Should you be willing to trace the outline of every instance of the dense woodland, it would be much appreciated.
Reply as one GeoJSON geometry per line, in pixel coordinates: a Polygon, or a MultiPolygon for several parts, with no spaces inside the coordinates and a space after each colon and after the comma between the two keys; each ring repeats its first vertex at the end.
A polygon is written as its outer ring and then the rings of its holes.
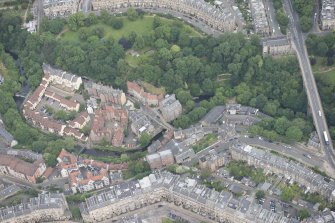
{"type": "MultiPolygon", "coordinates": [[[[308,137],[312,129],[310,118],[306,116],[306,96],[303,90],[298,64],[295,57],[287,57],[276,59],[269,57],[262,58],[259,39],[256,35],[247,39],[242,33],[232,34],[225,34],[217,38],[211,36],[201,37],[190,37],[184,30],[181,22],[177,21],[169,25],[162,23],[160,17],[156,16],[152,25],[152,31],[142,35],[138,35],[134,32],[117,40],[109,38],[104,38],[104,29],[93,29],[90,33],[87,28],[99,22],[109,25],[122,28],[122,19],[114,17],[102,11],[100,18],[92,14],[86,18],[81,14],[72,15],[67,21],[62,19],[48,20],[43,21],[40,34],[30,34],[21,29],[21,18],[13,12],[0,12],[0,41],[4,49],[17,53],[28,77],[29,84],[32,89],[38,85],[42,77],[41,64],[45,62],[62,69],[100,81],[126,90],[126,80],[144,80],[158,87],[163,86],[168,93],[176,93],[184,108],[184,114],[172,123],[176,126],[184,128],[196,122],[202,117],[213,107],[224,103],[228,100],[234,99],[239,103],[256,107],[266,114],[275,118],[266,120],[251,129],[254,134],[264,135],[272,140],[288,139],[294,141],[308,137]],[[152,56],[148,56],[136,67],[130,66],[125,56],[126,52],[130,48],[139,52],[148,51],[153,51],[152,56]],[[59,34],[65,27],[80,32],[80,42],[63,41],[59,34]],[[193,98],[206,95],[209,99],[196,104],[193,98]]],[[[68,143],[67,147],[71,148],[73,141],[69,139],[61,140],[56,137],[42,134],[25,124],[16,108],[12,95],[19,90],[19,77],[11,60],[11,65],[5,65],[14,70],[15,75],[0,88],[1,101],[0,110],[7,127],[14,135],[20,143],[37,151],[46,151],[51,161],[60,147],[57,143],[68,143]]],[[[132,20],[141,19],[141,14],[132,10],[126,19],[132,20]]],[[[2,51],[2,55],[9,56],[2,51]]]]}

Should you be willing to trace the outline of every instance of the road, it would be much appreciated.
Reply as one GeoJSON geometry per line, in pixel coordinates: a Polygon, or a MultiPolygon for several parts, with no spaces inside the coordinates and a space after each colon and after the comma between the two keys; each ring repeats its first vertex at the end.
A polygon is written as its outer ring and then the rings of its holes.
{"type": "Polygon", "coordinates": [[[326,144],[323,132],[325,131],[329,139],[329,133],[327,124],[323,110],[320,98],[314,77],[312,71],[304,41],[304,36],[302,32],[299,24],[298,15],[294,12],[292,4],[290,0],[282,0],[284,8],[290,20],[290,29],[292,37],[293,43],[296,49],[297,55],[301,70],[304,84],[306,91],[314,122],[319,138],[320,138],[321,146],[325,154],[328,158],[328,162],[332,169],[335,169],[335,157],[333,147],[331,140],[326,144]]]}
{"type": "Polygon", "coordinates": [[[272,29],[271,31],[272,33],[272,37],[282,36],[282,34],[280,30],[279,25],[276,18],[276,13],[273,5],[273,1],[271,0],[265,0],[264,3],[265,11],[266,9],[269,24],[272,29]]]}
{"type": "Polygon", "coordinates": [[[314,151],[310,151],[284,144],[278,143],[273,143],[266,141],[263,139],[258,137],[250,138],[246,136],[235,137],[235,138],[231,139],[227,142],[220,140],[196,154],[195,155],[191,162],[184,163],[184,165],[191,166],[193,162],[196,162],[202,156],[206,154],[213,149],[218,150],[227,149],[238,142],[243,143],[270,151],[275,151],[284,156],[292,158],[310,167],[317,167],[322,170],[325,169],[323,165],[324,161],[323,157],[315,155],[314,151]]]}

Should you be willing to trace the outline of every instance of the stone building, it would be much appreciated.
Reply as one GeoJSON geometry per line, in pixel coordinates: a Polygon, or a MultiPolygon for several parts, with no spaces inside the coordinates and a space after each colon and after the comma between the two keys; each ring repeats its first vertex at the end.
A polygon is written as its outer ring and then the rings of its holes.
{"type": "Polygon", "coordinates": [[[146,156],[146,159],[149,164],[151,169],[159,169],[163,167],[164,166],[168,166],[174,163],[174,158],[173,154],[171,150],[164,150],[156,153],[150,154],[146,156]]]}
{"type": "Polygon", "coordinates": [[[232,159],[238,160],[242,160],[246,161],[249,165],[253,165],[258,168],[261,168],[268,172],[278,174],[284,175],[286,179],[290,179],[303,185],[310,188],[310,192],[317,192],[319,193],[331,201],[333,201],[335,197],[335,182],[331,181],[326,181],[324,177],[316,173],[310,169],[294,161],[290,161],[286,159],[266,151],[243,144],[237,144],[230,148],[232,159]]]}
{"type": "Polygon", "coordinates": [[[8,155],[0,155],[0,174],[10,175],[17,178],[28,181],[32,183],[36,183],[36,179],[41,176],[42,176],[46,169],[46,164],[45,166],[44,160],[37,160],[32,163],[26,162],[14,156],[8,155]]]}
{"type": "Polygon", "coordinates": [[[180,116],[182,112],[182,106],[179,101],[175,98],[175,94],[171,94],[173,95],[167,95],[163,100],[159,102],[160,110],[165,120],[168,122],[172,121],[180,116]]]}
{"type": "Polygon", "coordinates": [[[124,109],[118,109],[111,106],[106,106],[102,109],[100,109],[95,112],[95,117],[92,126],[90,134],[90,140],[93,142],[98,142],[102,140],[105,140],[112,143],[113,146],[121,146],[124,138],[123,130],[127,126],[128,120],[128,111],[124,109]]]}
{"type": "Polygon", "coordinates": [[[204,169],[207,168],[212,171],[212,172],[217,170],[219,167],[223,166],[226,162],[226,154],[222,152],[219,153],[217,152],[213,149],[208,152],[209,153],[202,156],[199,158],[199,162],[200,168],[204,169]]]}
{"type": "Polygon", "coordinates": [[[84,84],[85,85],[85,89],[87,90],[89,95],[93,96],[95,98],[99,98],[103,104],[111,104],[124,105],[126,102],[126,98],[125,94],[122,90],[116,89],[114,89],[110,86],[106,86],[101,84],[97,84],[93,82],[89,82],[84,84]]]}
{"type": "Polygon", "coordinates": [[[273,38],[265,40],[262,42],[263,52],[263,56],[265,55],[269,55],[276,56],[293,54],[294,53],[294,49],[292,47],[291,40],[285,37],[279,37],[277,38],[273,38]]]}
{"type": "Polygon", "coordinates": [[[78,11],[80,0],[43,0],[43,8],[45,16],[49,17],[47,18],[62,17],[66,17],[77,12],[79,12],[78,11]]]}
{"type": "Polygon", "coordinates": [[[7,207],[0,209],[0,222],[7,223],[19,223],[38,222],[61,221],[68,221],[71,217],[71,213],[65,198],[64,194],[58,194],[47,193],[43,194],[39,194],[38,197],[31,198],[28,202],[21,203],[14,206],[7,207]]]}
{"type": "Polygon", "coordinates": [[[331,0],[322,0],[322,8],[320,17],[321,23],[321,29],[324,30],[334,29],[335,27],[335,1],[331,0]]]}
{"type": "Polygon", "coordinates": [[[224,191],[220,192],[207,188],[203,185],[199,184],[195,179],[182,177],[166,172],[156,172],[140,180],[125,182],[121,184],[110,187],[110,190],[101,192],[86,199],[80,206],[80,210],[84,222],[97,222],[107,220],[132,211],[143,208],[149,205],[158,204],[161,202],[166,202],[179,208],[201,215],[217,222],[225,222],[248,223],[254,222],[261,223],[273,223],[277,222],[286,223],[290,222],[289,219],[282,215],[264,209],[257,204],[252,204],[252,200],[243,199],[239,202],[232,204],[235,200],[230,192],[224,191]]]}
{"type": "Polygon", "coordinates": [[[256,33],[262,36],[268,36],[272,33],[271,32],[268,20],[266,14],[265,8],[262,0],[250,0],[249,4],[250,6],[251,14],[253,19],[254,29],[256,33]]]}
{"type": "Polygon", "coordinates": [[[225,13],[220,9],[204,1],[200,0],[186,0],[182,1],[178,0],[111,0],[93,0],[92,3],[93,9],[98,11],[104,9],[108,10],[113,11],[120,9],[132,7],[137,8],[148,9],[152,8],[165,9],[176,11],[194,17],[199,20],[205,23],[209,26],[217,30],[222,31],[234,31],[236,27],[236,19],[232,12],[225,13]]]}

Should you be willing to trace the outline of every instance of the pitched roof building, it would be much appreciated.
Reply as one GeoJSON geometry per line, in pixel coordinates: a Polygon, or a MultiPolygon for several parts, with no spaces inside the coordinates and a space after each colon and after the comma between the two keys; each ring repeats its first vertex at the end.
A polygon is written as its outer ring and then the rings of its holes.
{"type": "Polygon", "coordinates": [[[46,166],[43,160],[36,160],[36,161],[32,163],[26,162],[14,156],[6,155],[1,155],[0,158],[0,173],[2,174],[6,174],[28,181],[32,183],[36,183],[36,179],[41,176],[42,176],[46,169],[46,166]]]}
{"type": "Polygon", "coordinates": [[[152,93],[145,92],[143,88],[135,82],[133,82],[127,81],[128,92],[143,103],[146,104],[154,106],[156,106],[160,103],[159,102],[164,96],[160,94],[161,95],[150,94],[152,93]]]}
{"type": "Polygon", "coordinates": [[[172,121],[177,118],[182,114],[182,106],[179,101],[175,98],[175,94],[171,94],[173,95],[167,95],[163,100],[159,102],[160,110],[165,120],[168,122],[172,121]]]}
{"type": "Polygon", "coordinates": [[[0,221],[4,223],[14,223],[36,222],[59,221],[68,221],[71,217],[71,213],[65,198],[64,194],[48,193],[38,194],[38,197],[30,198],[29,201],[17,204],[18,205],[2,208],[0,211],[0,221]]]}
{"type": "Polygon", "coordinates": [[[68,177],[69,179],[71,188],[73,193],[89,191],[107,186],[110,184],[109,171],[113,171],[124,170],[128,168],[128,166],[126,163],[118,164],[109,164],[102,162],[94,160],[77,158],[74,154],[70,153],[63,149],[62,150],[57,159],[59,168],[61,172],[62,177],[68,177]]]}
{"type": "Polygon", "coordinates": [[[117,89],[113,89],[111,86],[107,86],[100,84],[93,83],[91,82],[87,82],[89,83],[85,83],[85,89],[87,89],[89,95],[91,95],[96,98],[99,98],[101,101],[101,103],[108,103],[120,105],[124,105],[126,102],[126,98],[125,93],[121,90],[117,89]]]}
{"type": "Polygon", "coordinates": [[[95,118],[94,118],[90,134],[90,139],[95,142],[96,141],[100,141],[104,139],[112,143],[113,146],[121,146],[123,141],[124,136],[123,131],[127,125],[128,121],[128,111],[124,109],[118,109],[111,106],[105,106],[105,108],[97,110],[95,114],[95,118]]]}

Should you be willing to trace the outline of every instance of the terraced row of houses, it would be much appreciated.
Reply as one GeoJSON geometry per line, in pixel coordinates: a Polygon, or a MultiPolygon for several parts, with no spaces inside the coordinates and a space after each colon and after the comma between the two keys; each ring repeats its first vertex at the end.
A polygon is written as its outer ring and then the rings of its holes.
{"type": "MultiPolygon", "coordinates": [[[[202,21],[214,29],[221,31],[234,31],[237,26],[234,12],[225,13],[220,9],[202,0],[92,0],[92,7],[93,11],[99,11],[104,9],[114,11],[130,7],[148,9],[168,9],[192,16],[202,21]]],[[[67,16],[80,11],[81,6],[81,1],[77,0],[44,0],[43,2],[44,14],[50,18],[61,16],[67,16]]]]}

